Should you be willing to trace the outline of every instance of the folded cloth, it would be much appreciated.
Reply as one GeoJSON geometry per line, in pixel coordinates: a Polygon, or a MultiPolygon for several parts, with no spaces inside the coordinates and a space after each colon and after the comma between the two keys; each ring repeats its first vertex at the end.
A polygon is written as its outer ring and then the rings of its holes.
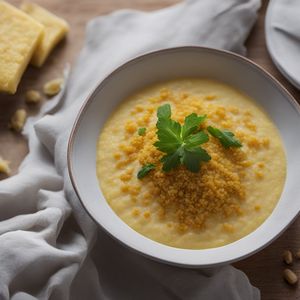
{"type": "Polygon", "coordinates": [[[299,20],[300,8],[300,0],[271,0],[267,11],[266,26],[266,36],[268,49],[274,62],[285,77],[300,90],[300,68],[298,63],[300,50],[300,24],[299,20]]]}
{"type": "Polygon", "coordinates": [[[75,299],[188,299],[231,299],[255,300],[260,298],[259,291],[251,286],[245,274],[229,266],[206,270],[190,270],[173,267],[152,261],[128,250],[110,238],[96,226],[83,209],[72,188],[68,174],[66,158],[67,144],[73,122],[85,98],[108,73],[118,65],[135,56],[150,51],[173,46],[192,45],[200,45],[220,48],[245,53],[243,44],[256,18],[256,12],[260,5],[260,0],[189,0],[168,8],[148,13],[129,10],[123,10],[92,20],[88,25],[85,45],[63,91],[54,99],[46,104],[41,113],[44,117],[38,120],[40,116],[29,119],[24,131],[29,141],[29,154],[21,165],[19,174],[0,183],[0,300],[49,299],[56,300],[75,299]]]}

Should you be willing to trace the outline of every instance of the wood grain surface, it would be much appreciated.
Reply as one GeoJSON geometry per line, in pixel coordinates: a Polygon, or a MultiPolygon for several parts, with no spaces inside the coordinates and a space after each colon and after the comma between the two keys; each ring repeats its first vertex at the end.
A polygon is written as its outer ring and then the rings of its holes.
{"type": "MultiPolygon", "coordinates": [[[[26,139],[19,134],[15,134],[7,129],[7,124],[12,113],[19,107],[26,107],[30,115],[36,114],[40,108],[27,106],[24,102],[24,91],[30,88],[41,89],[46,81],[62,74],[62,70],[67,63],[73,63],[84,41],[84,34],[86,23],[93,17],[106,14],[120,8],[131,8],[145,10],[151,10],[167,6],[179,1],[174,0],[70,0],[34,0],[34,1],[67,20],[71,26],[71,30],[66,41],[62,42],[51,55],[45,65],[40,70],[29,66],[16,93],[16,96],[0,95],[0,155],[11,161],[12,173],[16,174],[19,165],[28,151],[26,139]]],[[[300,249],[300,240],[298,236],[300,229],[300,218],[298,218],[282,236],[262,251],[234,265],[247,274],[251,282],[261,290],[262,300],[300,299],[300,286],[290,287],[282,280],[282,272],[285,267],[282,261],[281,256],[284,249],[290,249],[294,251],[300,249]]],[[[276,69],[269,56],[266,49],[264,31],[264,23],[265,13],[268,1],[264,1],[259,13],[258,20],[246,43],[248,50],[248,57],[263,67],[273,75],[292,93],[296,100],[300,102],[300,92],[291,86],[276,69]]],[[[291,267],[300,275],[300,260],[291,267]]],[[[21,0],[7,0],[12,4],[19,6],[21,0]]],[[[294,199],[294,201],[300,201],[300,199],[294,199]]],[[[43,101],[52,101],[46,99],[43,101]]]]}

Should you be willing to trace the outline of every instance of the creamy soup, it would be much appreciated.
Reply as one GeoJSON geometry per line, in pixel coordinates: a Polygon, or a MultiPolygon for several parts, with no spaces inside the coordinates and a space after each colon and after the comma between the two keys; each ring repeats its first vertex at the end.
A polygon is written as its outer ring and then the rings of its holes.
{"type": "Polygon", "coordinates": [[[252,99],[230,86],[215,81],[204,79],[182,79],[158,84],[140,91],[126,99],[117,107],[104,126],[98,140],[97,153],[97,175],[101,189],[109,205],[122,220],[139,233],[155,241],[178,248],[199,249],[218,247],[238,240],[256,229],[271,214],[279,199],[284,185],[286,173],[286,159],[281,139],[275,126],[267,115],[252,99]],[[172,111],[171,119],[183,124],[187,116],[193,113],[207,117],[197,129],[206,133],[210,140],[200,146],[212,157],[209,161],[199,163],[200,168],[199,172],[192,172],[184,165],[180,164],[167,172],[163,171],[161,158],[166,154],[153,145],[158,139],[156,126],[157,118],[157,109],[165,104],[170,104],[172,111]],[[243,147],[225,147],[218,138],[206,132],[209,125],[224,131],[231,131],[243,147]],[[154,167],[142,178],[136,177],[142,167],[149,164],[154,167]]]}

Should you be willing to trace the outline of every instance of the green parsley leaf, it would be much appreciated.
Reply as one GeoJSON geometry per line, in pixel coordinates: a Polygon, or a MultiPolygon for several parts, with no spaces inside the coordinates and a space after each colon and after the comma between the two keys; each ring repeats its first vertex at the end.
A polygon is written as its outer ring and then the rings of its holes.
{"type": "Polygon", "coordinates": [[[172,169],[176,167],[181,163],[181,159],[183,151],[183,147],[179,147],[174,153],[168,154],[164,156],[161,160],[163,163],[163,171],[168,172],[172,169]]]}
{"type": "Polygon", "coordinates": [[[209,137],[205,132],[201,131],[191,135],[187,136],[187,137],[184,141],[186,145],[186,148],[191,148],[196,147],[204,143],[208,142],[209,138],[209,137]]]}
{"type": "Polygon", "coordinates": [[[193,133],[198,129],[200,124],[205,120],[207,116],[206,115],[202,115],[198,116],[197,114],[193,113],[192,113],[185,118],[184,124],[182,127],[182,138],[184,139],[188,136],[193,133]]]}
{"type": "Polygon", "coordinates": [[[222,145],[226,148],[233,147],[242,147],[242,146],[241,142],[237,139],[235,137],[233,133],[229,131],[224,130],[224,131],[221,130],[211,126],[210,125],[207,129],[209,133],[220,141],[222,145]]]}
{"type": "Polygon", "coordinates": [[[140,169],[140,170],[137,175],[137,178],[140,179],[141,179],[147,175],[151,170],[155,169],[155,165],[150,163],[145,165],[140,169]]]}
{"type": "Polygon", "coordinates": [[[144,126],[143,128],[139,128],[138,131],[138,135],[140,136],[144,136],[146,132],[146,128],[144,126]]]}
{"type": "Polygon", "coordinates": [[[157,111],[157,115],[158,119],[167,118],[167,119],[171,117],[171,108],[170,104],[166,104],[164,105],[159,107],[157,111]]]}
{"type": "Polygon", "coordinates": [[[158,130],[157,131],[158,141],[154,144],[159,150],[168,154],[176,151],[178,147],[182,144],[182,140],[180,135],[181,131],[181,125],[177,122],[169,118],[162,117],[164,118],[159,118],[156,125],[158,130]]]}
{"type": "Polygon", "coordinates": [[[199,172],[200,168],[200,162],[205,161],[203,162],[208,162],[211,158],[211,157],[207,152],[206,150],[200,147],[195,147],[197,148],[192,148],[190,149],[184,148],[183,156],[182,157],[182,161],[183,163],[189,171],[196,173],[199,172]]]}

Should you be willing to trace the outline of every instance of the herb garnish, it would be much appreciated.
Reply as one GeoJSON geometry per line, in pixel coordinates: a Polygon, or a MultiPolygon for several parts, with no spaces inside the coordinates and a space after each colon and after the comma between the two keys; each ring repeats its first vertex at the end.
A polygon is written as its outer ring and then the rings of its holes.
{"type": "Polygon", "coordinates": [[[233,133],[229,131],[224,130],[224,131],[221,130],[211,126],[210,125],[207,129],[209,133],[213,136],[218,139],[225,148],[234,147],[242,147],[242,146],[241,142],[237,139],[235,137],[233,133]]]}
{"type": "Polygon", "coordinates": [[[181,164],[185,165],[188,170],[192,172],[198,172],[200,168],[200,161],[209,161],[211,158],[205,149],[201,148],[200,145],[207,142],[209,138],[205,132],[199,131],[199,125],[206,119],[205,115],[198,116],[197,114],[193,113],[186,117],[183,125],[171,119],[171,108],[169,104],[166,104],[158,108],[157,114],[158,120],[156,125],[158,141],[153,145],[159,150],[166,154],[161,160],[163,163],[163,171],[167,172],[181,164]]]}
{"type": "Polygon", "coordinates": [[[137,175],[137,178],[140,179],[141,179],[147,175],[151,170],[155,168],[155,165],[150,163],[145,165],[140,169],[140,170],[137,175]]]}
{"type": "Polygon", "coordinates": [[[140,136],[144,136],[146,132],[146,128],[144,127],[140,128],[138,130],[138,135],[140,136]]]}
{"type": "MultiPolygon", "coordinates": [[[[199,129],[199,126],[206,120],[207,116],[194,113],[191,114],[186,117],[183,125],[176,121],[171,119],[171,108],[169,103],[159,107],[157,111],[157,117],[158,119],[156,124],[158,141],[153,144],[157,149],[165,154],[160,161],[163,163],[162,171],[168,172],[182,164],[190,171],[195,173],[199,172],[201,162],[208,162],[211,158],[207,151],[200,146],[208,141],[209,137],[207,133],[199,129]]],[[[207,130],[212,136],[218,139],[225,148],[234,147],[242,147],[241,143],[232,132],[226,130],[222,130],[208,125],[207,130]]],[[[137,175],[138,179],[142,178],[155,168],[154,164],[149,163],[143,166],[137,175]]],[[[146,131],[146,128],[138,128],[138,135],[144,135],[146,131]]]]}

